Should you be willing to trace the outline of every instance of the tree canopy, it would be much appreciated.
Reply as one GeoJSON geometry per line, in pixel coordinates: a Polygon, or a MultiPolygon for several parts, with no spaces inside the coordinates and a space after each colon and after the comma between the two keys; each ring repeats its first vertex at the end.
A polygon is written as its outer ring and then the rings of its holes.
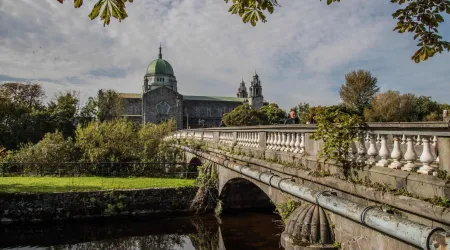
{"type": "Polygon", "coordinates": [[[346,83],[341,86],[339,93],[344,105],[348,108],[352,109],[362,114],[365,108],[369,107],[372,97],[379,91],[379,87],[377,87],[377,78],[371,75],[370,71],[360,70],[356,70],[358,71],[353,71],[345,75],[346,83]]]}
{"type": "MultiPolygon", "coordinates": [[[[418,39],[417,50],[413,55],[411,59],[418,63],[432,57],[437,53],[441,53],[445,50],[450,51],[450,42],[443,40],[438,28],[444,21],[443,14],[450,14],[450,0],[429,0],[425,1],[409,0],[390,0],[392,4],[398,4],[398,8],[391,16],[398,21],[393,30],[402,33],[408,32],[414,34],[414,40],[418,39]]],[[[238,15],[244,23],[250,23],[253,27],[259,22],[267,23],[266,13],[272,14],[276,8],[281,7],[276,0],[223,0],[227,3],[232,3],[228,11],[232,14],[238,15]]],[[[103,21],[104,25],[110,25],[111,17],[115,18],[120,22],[129,16],[126,10],[126,3],[133,3],[133,0],[98,0],[88,17],[92,20],[98,17],[103,21]]],[[[84,0],[74,0],[74,7],[78,8],[82,6],[84,0]]],[[[326,0],[327,5],[342,1],[340,0],[326,0]]],[[[63,4],[64,0],[57,0],[59,2],[63,4]]]]}

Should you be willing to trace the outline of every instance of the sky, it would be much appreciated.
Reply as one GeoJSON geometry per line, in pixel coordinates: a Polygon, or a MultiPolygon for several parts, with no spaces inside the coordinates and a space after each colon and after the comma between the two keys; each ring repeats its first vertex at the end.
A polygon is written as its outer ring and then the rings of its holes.
{"type": "MultiPolygon", "coordinates": [[[[284,110],[303,102],[313,105],[332,105],[340,102],[339,88],[345,81],[345,74],[356,69],[370,70],[377,78],[381,91],[394,90],[432,97],[436,101],[450,103],[450,52],[439,54],[423,63],[417,64],[410,59],[417,48],[411,34],[399,34],[392,31],[396,23],[391,14],[399,7],[386,0],[346,0],[327,6],[325,1],[313,0],[292,1],[278,0],[281,6],[271,15],[267,15],[268,23],[258,23],[255,27],[243,23],[239,16],[227,13],[229,5],[222,0],[140,0],[126,6],[129,17],[120,23],[114,19],[105,28],[99,19],[92,21],[87,17],[96,0],[88,1],[80,9],[74,9],[72,0],[62,4],[54,0],[0,0],[0,82],[12,81],[41,83],[46,91],[48,99],[52,99],[57,92],[68,90],[79,91],[82,102],[97,94],[98,89],[113,89],[119,92],[141,92],[145,72],[149,63],[157,58],[159,43],[163,48],[163,58],[172,64],[178,84],[180,94],[191,95],[235,96],[242,77],[248,88],[255,70],[260,77],[265,101],[278,103],[284,110]]],[[[446,22],[440,28],[445,39],[450,40],[450,22],[446,22]]]]}

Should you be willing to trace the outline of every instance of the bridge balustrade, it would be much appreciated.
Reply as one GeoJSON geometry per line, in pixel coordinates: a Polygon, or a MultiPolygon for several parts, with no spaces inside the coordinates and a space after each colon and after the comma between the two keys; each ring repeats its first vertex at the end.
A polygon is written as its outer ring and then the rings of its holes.
{"type": "MultiPolygon", "coordinates": [[[[349,150],[349,159],[372,165],[406,171],[416,171],[422,174],[437,175],[439,169],[450,172],[450,128],[448,122],[422,122],[420,123],[367,123],[368,127],[360,128],[357,138],[349,150]]],[[[171,137],[176,138],[188,138],[225,145],[229,147],[236,146],[243,148],[281,153],[316,156],[323,142],[314,140],[309,137],[317,130],[315,125],[299,124],[301,125],[284,125],[208,128],[176,131],[171,137]]]]}

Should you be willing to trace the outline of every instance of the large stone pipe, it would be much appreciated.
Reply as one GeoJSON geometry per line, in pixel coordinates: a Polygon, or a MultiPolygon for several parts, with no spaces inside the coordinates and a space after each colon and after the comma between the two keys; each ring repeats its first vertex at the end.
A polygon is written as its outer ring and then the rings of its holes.
{"type": "Polygon", "coordinates": [[[365,206],[334,195],[328,191],[318,191],[296,183],[289,178],[283,178],[268,172],[264,172],[253,169],[249,167],[240,165],[224,158],[196,151],[188,147],[182,147],[187,151],[208,160],[219,164],[250,178],[261,182],[299,198],[318,205],[327,210],[345,217],[408,243],[417,247],[424,249],[437,249],[436,244],[445,244],[445,236],[448,232],[441,228],[428,226],[390,214],[375,206],[365,206]]]}

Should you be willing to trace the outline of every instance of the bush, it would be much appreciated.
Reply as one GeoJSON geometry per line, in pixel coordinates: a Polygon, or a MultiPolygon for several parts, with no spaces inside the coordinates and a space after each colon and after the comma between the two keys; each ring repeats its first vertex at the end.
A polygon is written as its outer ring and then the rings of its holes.
{"type": "Polygon", "coordinates": [[[22,144],[19,150],[13,151],[9,151],[6,157],[3,158],[3,162],[8,163],[19,163],[21,166],[15,166],[8,164],[9,168],[16,168],[17,173],[23,170],[24,175],[41,175],[47,173],[59,174],[60,170],[67,173],[71,171],[70,166],[61,163],[70,162],[79,158],[79,151],[76,147],[71,137],[66,140],[61,132],[56,132],[54,133],[49,133],[45,134],[44,138],[36,144],[22,144]]]}

